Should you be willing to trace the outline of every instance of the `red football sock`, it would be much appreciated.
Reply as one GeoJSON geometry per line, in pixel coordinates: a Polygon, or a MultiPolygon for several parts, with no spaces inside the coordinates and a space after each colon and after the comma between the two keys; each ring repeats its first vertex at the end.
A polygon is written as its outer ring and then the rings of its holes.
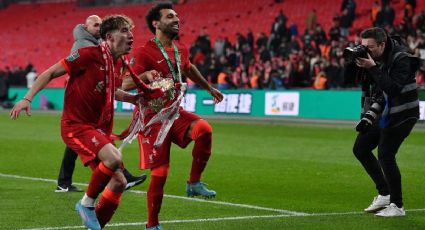
{"type": "Polygon", "coordinates": [[[159,218],[158,218],[160,211],[164,192],[163,188],[167,178],[169,166],[168,164],[152,169],[151,172],[150,183],[147,192],[147,200],[148,218],[147,227],[155,226],[159,224],[159,218]]]}
{"type": "Polygon", "coordinates": [[[192,165],[190,176],[189,183],[192,183],[200,181],[201,176],[206,166],[211,154],[212,142],[212,129],[210,125],[204,120],[200,120],[192,127],[192,138],[195,142],[192,152],[192,158],[193,156],[192,165]]]}
{"type": "Polygon", "coordinates": [[[96,215],[100,224],[102,228],[110,221],[115,212],[118,207],[121,200],[122,193],[118,192],[114,192],[112,191],[107,187],[104,191],[96,207],[96,215]]]}
{"type": "Polygon", "coordinates": [[[99,167],[95,168],[92,174],[90,182],[88,186],[87,192],[87,196],[91,198],[96,199],[98,196],[104,189],[110,180],[114,173],[111,169],[107,168],[102,162],[97,166],[99,167]]]}

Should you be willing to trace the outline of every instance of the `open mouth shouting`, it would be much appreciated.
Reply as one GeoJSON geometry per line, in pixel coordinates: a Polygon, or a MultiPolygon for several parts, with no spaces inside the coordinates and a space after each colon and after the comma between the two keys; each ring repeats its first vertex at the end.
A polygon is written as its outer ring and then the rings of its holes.
{"type": "Polygon", "coordinates": [[[131,50],[133,46],[132,46],[134,41],[132,40],[128,41],[127,43],[129,50],[131,50]]]}

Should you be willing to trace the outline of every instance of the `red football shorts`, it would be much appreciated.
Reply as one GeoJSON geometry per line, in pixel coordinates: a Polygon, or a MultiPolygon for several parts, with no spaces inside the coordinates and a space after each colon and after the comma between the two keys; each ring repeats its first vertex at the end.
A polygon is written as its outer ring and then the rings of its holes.
{"type": "Polygon", "coordinates": [[[194,121],[201,119],[198,115],[188,112],[180,108],[179,112],[180,114],[179,118],[175,120],[167,135],[162,144],[158,147],[154,148],[154,144],[161,126],[161,124],[157,124],[153,125],[151,130],[149,134],[145,137],[143,134],[139,133],[138,138],[139,143],[140,161],[139,167],[142,169],[154,168],[169,163],[171,143],[176,143],[179,147],[184,148],[192,141],[190,138],[186,138],[185,135],[191,124],[194,121]]]}
{"type": "Polygon", "coordinates": [[[88,125],[67,125],[62,123],[61,132],[62,138],[67,146],[76,152],[79,156],[85,166],[86,166],[96,159],[97,162],[97,155],[100,150],[104,146],[109,143],[113,144],[111,140],[100,130],[96,129],[92,126],[88,125]]]}

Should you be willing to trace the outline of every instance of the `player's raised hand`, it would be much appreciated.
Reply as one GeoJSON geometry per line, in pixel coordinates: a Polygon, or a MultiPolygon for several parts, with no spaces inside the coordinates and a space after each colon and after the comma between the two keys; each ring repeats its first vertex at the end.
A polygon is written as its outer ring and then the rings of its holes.
{"type": "Polygon", "coordinates": [[[16,120],[19,116],[20,112],[25,109],[28,116],[31,116],[31,101],[27,99],[23,99],[16,103],[10,112],[10,117],[11,119],[16,120]]]}

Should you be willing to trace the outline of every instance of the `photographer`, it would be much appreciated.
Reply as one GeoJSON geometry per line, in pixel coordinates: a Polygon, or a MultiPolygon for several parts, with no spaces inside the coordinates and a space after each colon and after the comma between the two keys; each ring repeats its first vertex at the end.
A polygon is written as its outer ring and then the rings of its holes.
{"type": "Polygon", "coordinates": [[[350,63],[345,72],[359,77],[362,85],[362,108],[361,119],[356,128],[358,134],[353,149],[354,154],[363,166],[376,185],[378,192],[371,205],[363,211],[367,212],[376,213],[376,216],[386,217],[405,216],[402,198],[401,177],[395,156],[404,139],[409,135],[419,117],[419,105],[415,73],[419,67],[419,59],[410,55],[407,47],[403,45],[400,39],[389,37],[385,30],[376,27],[363,30],[361,34],[361,45],[353,48],[347,48],[344,52],[344,56],[350,63]],[[378,161],[371,151],[378,146],[378,161]]]}

